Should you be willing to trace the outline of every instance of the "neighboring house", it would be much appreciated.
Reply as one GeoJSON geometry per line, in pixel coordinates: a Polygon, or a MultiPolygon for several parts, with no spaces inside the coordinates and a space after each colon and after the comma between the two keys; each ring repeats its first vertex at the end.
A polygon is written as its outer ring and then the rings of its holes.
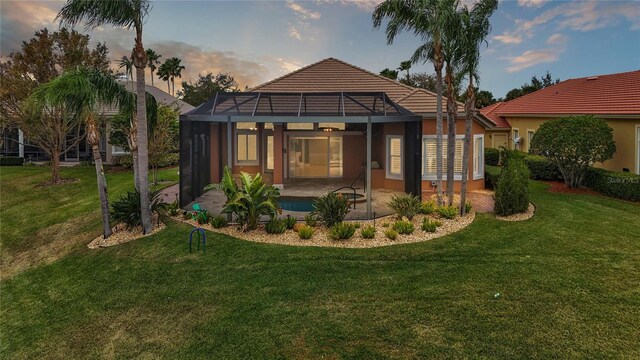
{"type": "Polygon", "coordinates": [[[612,171],[626,171],[640,174],[640,70],[622,73],[586,77],[567,80],[507,102],[495,104],[480,110],[481,115],[495,123],[497,127],[487,133],[487,146],[494,147],[504,146],[528,152],[532,138],[540,125],[547,120],[574,115],[589,114],[605,120],[612,129],[617,151],[613,158],[601,164],[596,165],[612,171]]]}
{"type": "MultiPolygon", "coordinates": [[[[3,139],[0,149],[0,155],[5,156],[15,156],[25,158],[25,161],[41,161],[48,160],[47,155],[41,149],[36,146],[29,144],[28,138],[25,138],[20,130],[15,128],[8,128],[1,132],[3,139]]],[[[128,154],[123,149],[116,146],[112,146],[108,141],[108,135],[110,132],[109,117],[113,116],[118,113],[118,109],[107,105],[100,114],[108,118],[101,134],[101,139],[99,147],[103,158],[106,163],[111,163],[114,156],[128,154]]],[[[172,96],[156,87],[146,84],[146,91],[152,95],[159,104],[164,104],[178,107],[181,113],[192,110],[194,107],[179,99],[172,96]]],[[[69,149],[62,155],[60,160],[68,162],[91,161],[92,157],[91,150],[86,141],[81,141],[69,149]]],[[[132,91],[135,91],[135,82],[129,81],[124,84],[132,91]]],[[[70,135],[69,139],[75,139],[75,136],[70,135]]]]}
{"type": "MultiPolygon", "coordinates": [[[[328,58],[253,88],[244,93],[220,93],[195,109],[180,116],[181,148],[180,162],[181,202],[184,207],[200,196],[205,185],[219,182],[225,165],[229,165],[233,172],[263,173],[276,186],[282,188],[301,178],[348,180],[359,178],[366,179],[366,187],[406,192],[425,196],[434,190],[433,184],[436,179],[436,95],[428,91],[407,86],[334,58],[328,58]]],[[[473,123],[473,152],[470,157],[468,180],[470,190],[484,188],[484,136],[486,128],[494,128],[496,124],[478,116],[473,123]]],[[[459,104],[459,117],[456,130],[455,188],[459,189],[461,179],[462,155],[465,118],[463,105],[459,104]]],[[[446,98],[443,102],[444,144],[446,158],[446,98]]]]}

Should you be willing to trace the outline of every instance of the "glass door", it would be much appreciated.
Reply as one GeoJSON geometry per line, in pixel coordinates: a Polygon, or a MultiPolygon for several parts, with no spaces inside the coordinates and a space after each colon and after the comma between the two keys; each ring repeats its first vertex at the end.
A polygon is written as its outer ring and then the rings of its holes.
{"type": "Polygon", "coordinates": [[[289,158],[289,178],[317,178],[338,177],[342,177],[342,137],[329,137],[325,136],[311,137],[295,137],[293,136],[289,138],[288,150],[289,158]]]}

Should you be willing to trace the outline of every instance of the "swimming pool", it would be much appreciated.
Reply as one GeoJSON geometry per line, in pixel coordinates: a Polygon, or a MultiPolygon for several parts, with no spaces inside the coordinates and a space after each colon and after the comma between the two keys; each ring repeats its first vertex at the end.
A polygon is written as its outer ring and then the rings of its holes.
{"type": "Polygon", "coordinates": [[[313,210],[313,201],[317,198],[313,197],[302,197],[286,196],[282,196],[277,201],[280,208],[284,210],[292,211],[305,212],[309,212],[313,210]]]}

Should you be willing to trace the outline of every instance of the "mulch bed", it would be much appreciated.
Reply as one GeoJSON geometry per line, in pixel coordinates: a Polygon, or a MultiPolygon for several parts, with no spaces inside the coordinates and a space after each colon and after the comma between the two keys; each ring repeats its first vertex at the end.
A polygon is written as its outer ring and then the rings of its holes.
{"type": "Polygon", "coordinates": [[[552,181],[542,181],[549,185],[548,191],[556,193],[590,195],[602,196],[603,195],[588,188],[580,187],[582,188],[571,188],[567,186],[564,182],[552,181]]]}

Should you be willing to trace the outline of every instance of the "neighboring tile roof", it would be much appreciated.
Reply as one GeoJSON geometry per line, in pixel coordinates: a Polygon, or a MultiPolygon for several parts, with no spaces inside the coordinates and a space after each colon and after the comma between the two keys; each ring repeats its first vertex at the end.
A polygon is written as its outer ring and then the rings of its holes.
{"type": "MultiPolygon", "coordinates": [[[[145,87],[147,92],[154,96],[154,97],[158,103],[168,105],[175,105],[179,108],[180,114],[191,110],[195,108],[195,107],[171,95],[152,85],[146,84],[145,87]]],[[[118,109],[113,106],[105,106],[102,110],[103,115],[111,116],[118,113],[118,109]]],[[[136,83],[132,81],[124,82],[123,83],[127,88],[135,92],[136,83]]]]}
{"type": "Polygon", "coordinates": [[[573,114],[618,115],[640,115],[640,70],[630,72],[570,79],[504,103],[495,112],[499,115],[533,115],[556,114],[560,115],[573,114]]]}
{"type": "Polygon", "coordinates": [[[495,124],[497,128],[510,128],[510,124],[506,120],[505,118],[497,115],[498,108],[499,110],[504,103],[505,102],[498,102],[480,109],[479,110],[480,114],[495,124]]]}
{"type": "MultiPolygon", "coordinates": [[[[432,114],[436,112],[436,94],[423,89],[417,89],[334,58],[327,58],[255,87],[247,91],[278,92],[340,92],[344,91],[375,92],[384,92],[395,102],[413,112],[419,114],[432,114]]],[[[443,111],[446,111],[446,98],[443,98],[443,111]]],[[[461,113],[463,111],[463,104],[459,104],[461,113]]]]}

